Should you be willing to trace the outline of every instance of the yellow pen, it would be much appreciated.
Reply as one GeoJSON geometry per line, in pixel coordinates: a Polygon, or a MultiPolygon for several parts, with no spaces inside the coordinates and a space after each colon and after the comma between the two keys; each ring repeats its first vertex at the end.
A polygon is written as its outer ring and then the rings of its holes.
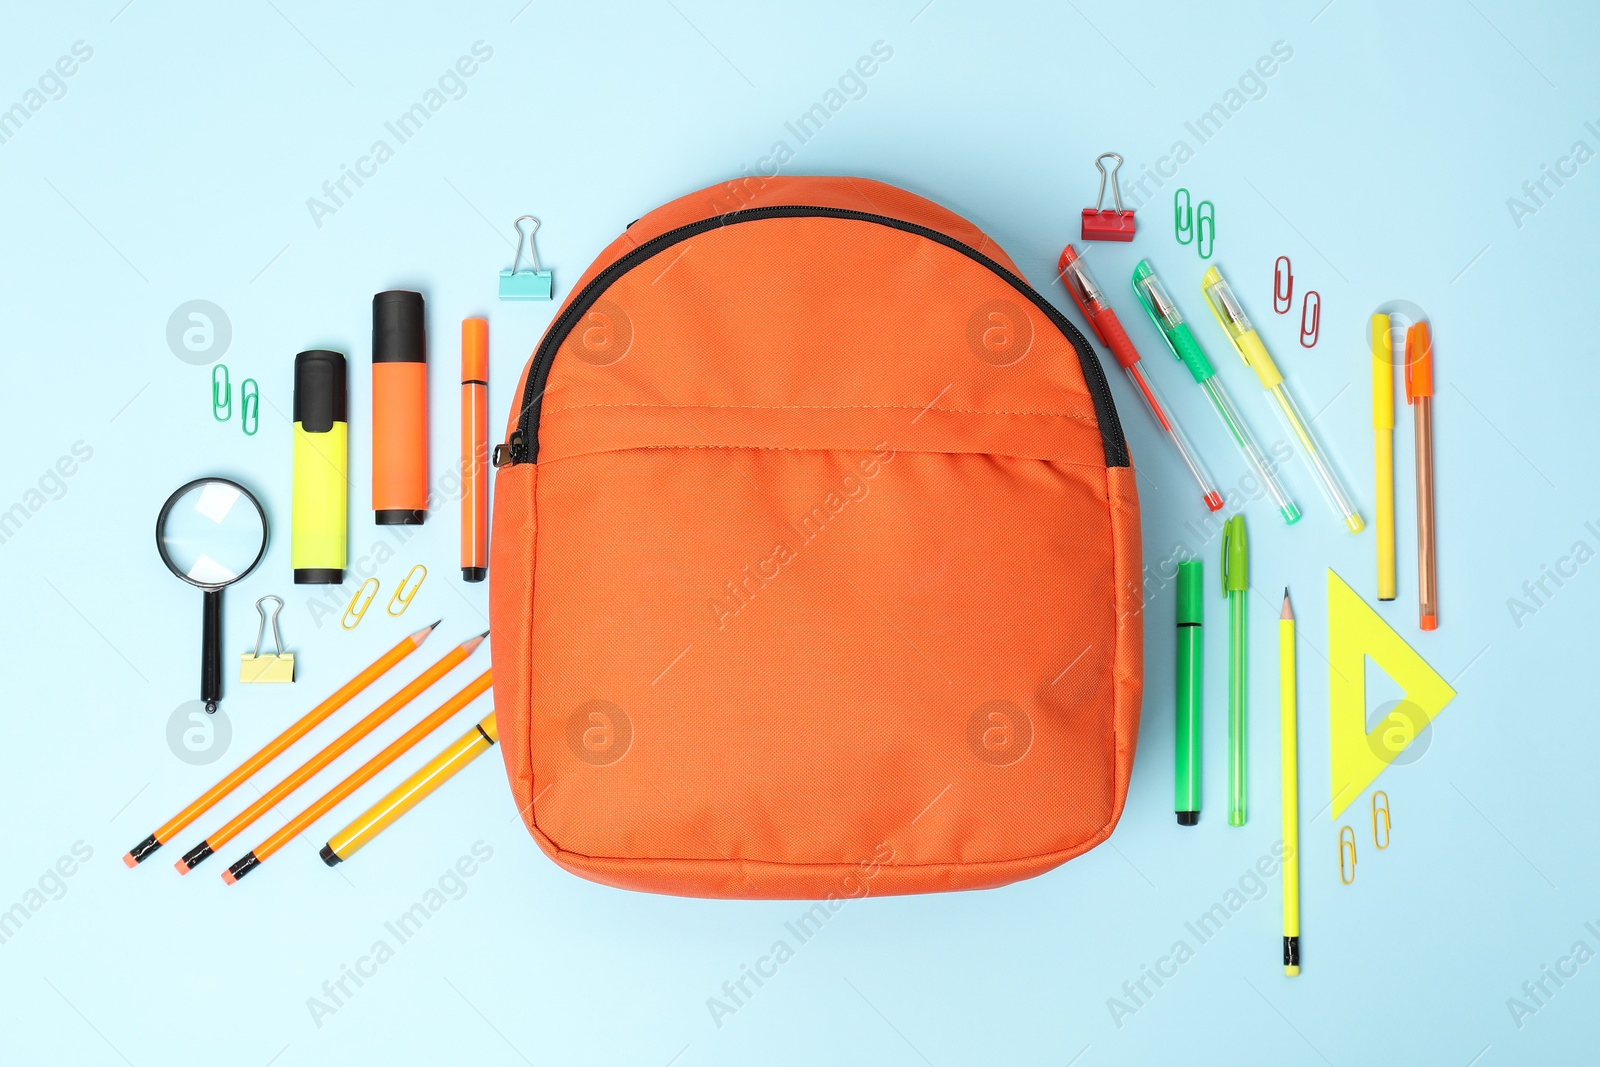
{"type": "Polygon", "coordinates": [[[1395,531],[1394,524],[1394,470],[1393,466],[1394,390],[1391,327],[1389,315],[1375,314],[1371,317],[1372,387],[1372,419],[1374,436],[1377,542],[1377,593],[1379,601],[1393,601],[1396,597],[1395,531]]]}
{"type": "Polygon", "coordinates": [[[320,854],[326,865],[333,866],[347,859],[498,741],[497,715],[492,712],[331,838],[321,850],[320,854]]]}
{"type": "Polygon", "coordinates": [[[1291,433],[1299,442],[1316,472],[1330,502],[1341,515],[1349,531],[1357,534],[1366,526],[1326,455],[1312,434],[1309,423],[1300,412],[1270,354],[1217,267],[1211,266],[1202,278],[1202,291],[1214,315],[1239,354],[1274,400],[1291,433]]]}

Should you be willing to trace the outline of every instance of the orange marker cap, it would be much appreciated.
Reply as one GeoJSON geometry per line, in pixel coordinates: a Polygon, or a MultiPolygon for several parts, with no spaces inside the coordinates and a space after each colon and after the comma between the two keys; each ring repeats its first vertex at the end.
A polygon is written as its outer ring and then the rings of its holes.
{"type": "Polygon", "coordinates": [[[475,381],[486,382],[488,370],[488,325],[486,319],[479,317],[471,317],[462,320],[462,382],[475,381]]]}
{"type": "Polygon", "coordinates": [[[1407,403],[1413,403],[1418,397],[1432,397],[1434,393],[1433,368],[1430,333],[1426,322],[1417,322],[1409,327],[1406,334],[1405,357],[1405,372],[1407,403]]]}

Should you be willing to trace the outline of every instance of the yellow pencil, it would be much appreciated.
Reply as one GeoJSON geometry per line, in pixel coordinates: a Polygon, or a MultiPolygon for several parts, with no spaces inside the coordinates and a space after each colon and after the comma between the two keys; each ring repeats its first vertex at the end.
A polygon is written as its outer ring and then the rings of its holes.
{"type": "Polygon", "coordinates": [[[1378,583],[1378,600],[1391,602],[1396,596],[1393,435],[1394,425],[1394,372],[1389,315],[1375,313],[1371,318],[1371,343],[1373,384],[1372,413],[1375,465],[1378,583]]]}
{"type": "Polygon", "coordinates": [[[1297,763],[1295,622],[1286,587],[1281,613],[1279,631],[1283,836],[1285,848],[1283,859],[1284,921],[1283,948],[1284,971],[1287,976],[1299,975],[1298,779],[1297,763]]]}
{"type": "Polygon", "coordinates": [[[498,739],[496,714],[491,713],[331,838],[321,850],[321,858],[330,866],[347,859],[495,743],[498,739]]]}

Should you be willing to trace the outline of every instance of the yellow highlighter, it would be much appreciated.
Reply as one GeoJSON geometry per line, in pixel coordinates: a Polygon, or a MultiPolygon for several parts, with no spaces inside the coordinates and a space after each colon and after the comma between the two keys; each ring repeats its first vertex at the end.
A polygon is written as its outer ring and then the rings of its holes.
{"type": "Polygon", "coordinates": [[[323,350],[301,352],[295,358],[291,564],[294,584],[342,584],[346,564],[348,420],[346,361],[341,353],[323,350]]]}
{"type": "Polygon", "coordinates": [[[1377,544],[1377,593],[1379,601],[1393,601],[1396,597],[1393,436],[1394,424],[1394,374],[1390,317],[1384,313],[1371,316],[1372,390],[1372,421],[1374,432],[1377,544]]]}
{"type": "Polygon", "coordinates": [[[330,839],[319,853],[327,865],[333,866],[347,859],[466,766],[496,743],[498,738],[496,714],[491,713],[330,839]]]}
{"type": "Polygon", "coordinates": [[[1217,267],[1211,266],[1203,276],[1202,291],[1211,310],[1241,357],[1273,399],[1292,436],[1297,439],[1318,476],[1331,505],[1339,512],[1350,533],[1359,533],[1366,525],[1331,465],[1331,461],[1312,434],[1309,423],[1300,412],[1269,352],[1250,322],[1239,302],[1217,267]]]}

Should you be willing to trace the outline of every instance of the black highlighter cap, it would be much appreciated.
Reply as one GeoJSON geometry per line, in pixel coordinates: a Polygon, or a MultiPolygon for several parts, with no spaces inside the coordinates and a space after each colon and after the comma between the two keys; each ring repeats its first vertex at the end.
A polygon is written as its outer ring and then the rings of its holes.
{"type": "Polygon", "coordinates": [[[341,353],[324,350],[312,350],[299,353],[295,358],[293,405],[293,421],[300,424],[307,433],[325,433],[330,431],[334,422],[348,422],[348,403],[346,361],[341,353]]]}
{"type": "Polygon", "coordinates": [[[411,362],[426,363],[424,324],[424,302],[421,293],[404,290],[392,290],[376,294],[373,299],[373,326],[372,359],[374,364],[411,362]]]}

